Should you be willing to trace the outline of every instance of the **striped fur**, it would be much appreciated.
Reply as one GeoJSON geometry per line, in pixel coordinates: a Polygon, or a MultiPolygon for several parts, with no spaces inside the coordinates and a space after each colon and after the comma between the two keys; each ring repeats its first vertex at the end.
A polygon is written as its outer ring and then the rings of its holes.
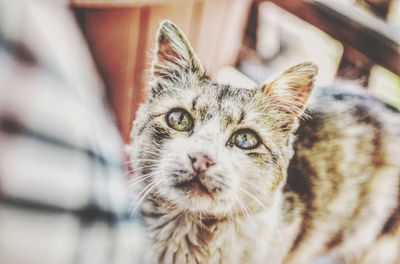
{"type": "Polygon", "coordinates": [[[164,22],[159,29],[152,72],[151,95],[138,111],[132,132],[131,162],[135,172],[132,188],[134,206],[140,208],[153,243],[154,263],[310,263],[323,255],[339,263],[399,263],[400,241],[399,185],[400,171],[400,115],[375,99],[357,91],[341,91],[332,87],[319,90],[313,101],[306,106],[317,70],[310,62],[293,67],[272,81],[250,90],[215,83],[207,76],[194,52],[180,30],[170,22],[164,22]],[[207,193],[194,189],[182,190],[176,187],[195,176],[189,158],[192,151],[204,153],[216,162],[200,179],[207,193]],[[256,131],[262,143],[254,149],[244,150],[231,145],[229,139],[237,131],[244,128],[256,131]],[[193,118],[193,129],[186,132],[173,130],[166,122],[166,114],[176,108],[183,109],[193,118]]]}

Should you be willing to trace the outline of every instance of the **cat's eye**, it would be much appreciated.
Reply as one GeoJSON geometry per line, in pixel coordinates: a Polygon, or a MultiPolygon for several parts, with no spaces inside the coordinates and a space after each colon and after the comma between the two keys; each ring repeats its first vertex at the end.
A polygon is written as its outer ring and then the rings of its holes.
{"type": "Polygon", "coordinates": [[[178,108],[176,109],[172,109],[166,116],[166,121],[168,125],[169,126],[174,129],[178,131],[189,131],[193,129],[193,120],[189,113],[183,109],[178,108]]]}
{"type": "Polygon", "coordinates": [[[231,136],[230,143],[242,149],[249,150],[249,149],[253,149],[259,146],[261,142],[258,135],[253,131],[249,129],[243,129],[245,130],[240,130],[236,132],[231,136]]]}

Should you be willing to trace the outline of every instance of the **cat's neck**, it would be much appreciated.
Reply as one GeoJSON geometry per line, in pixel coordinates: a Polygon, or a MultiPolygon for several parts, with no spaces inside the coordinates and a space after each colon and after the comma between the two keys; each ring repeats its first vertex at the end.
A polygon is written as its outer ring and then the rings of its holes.
{"type": "Polygon", "coordinates": [[[158,203],[153,200],[149,201],[143,208],[143,212],[155,249],[158,254],[153,261],[160,263],[258,263],[267,257],[267,250],[271,243],[273,237],[279,234],[278,225],[281,216],[282,208],[281,194],[271,208],[259,211],[252,214],[239,214],[234,217],[216,218],[205,217],[165,205],[159,202],[158,203]],[[259,246],[261,250],[256,250],[259,246]]]}

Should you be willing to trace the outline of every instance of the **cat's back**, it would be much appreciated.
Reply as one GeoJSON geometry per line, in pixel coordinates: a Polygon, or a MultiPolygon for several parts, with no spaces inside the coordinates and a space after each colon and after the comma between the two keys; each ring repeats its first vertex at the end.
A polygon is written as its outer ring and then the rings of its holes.
{"type": "Polygon", "coordinates": [[[358,91],[354,92],[342,91],[329,88],[321,91],[310,106],[309,113],[310,117],[302,121],[297,132],[297,139],[294,145],[295,154],[289,166],[286,193],[290,197],[287,207],[296,207],[295,217],[298,221],[289,259],[293,263],[302,263],[313,255],[328,254],[342,260],[350,261],[349,257],[358,259],[362,263],[368,263],[369,259],[376,260],[373,255],[385,254],[378,258],[387,257],[386,261],[378,263],[397,263],[400,246],[400,211],[399,206],[400,152],[400,114],[380,101],[358,91]]]}
{"type": "Polygon", "coordinates": [[[302,120],[296,134],[297,138],[294,146],[297,154],[309,156],[314,153],[313,160],[317,163],[321,162],[329,167],[330,174],[334,173],[333,167],[340,167],[341,172],[346,173],[361,166],[363,171],[372,171],[384,165],[393,165],[400,168],[400,112],[368,94],[358,90],[341,90],[329,87],[322,89],[312,101],[307,112],[309,116],[302,120]],[[334,162],[340,162],[334,166],[334,162]],[[346,162],[352,162],[351,166],[346,162]]]}

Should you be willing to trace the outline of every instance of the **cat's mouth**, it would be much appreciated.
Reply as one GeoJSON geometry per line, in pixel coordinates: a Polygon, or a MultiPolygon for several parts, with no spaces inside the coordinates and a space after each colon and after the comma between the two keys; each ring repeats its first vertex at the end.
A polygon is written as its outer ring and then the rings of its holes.
{"type": "Polygon", "coordinates": [[[211,193],[208,189],[202,182],[199,176],[200,175],[196,175],[190,180],[181,182],[176,184],[175,187],[175,188],[180,189],[185,192],[190,192],[194,194],[201,195],[207,195],[213,198],[213,197],[211,193]]]}

